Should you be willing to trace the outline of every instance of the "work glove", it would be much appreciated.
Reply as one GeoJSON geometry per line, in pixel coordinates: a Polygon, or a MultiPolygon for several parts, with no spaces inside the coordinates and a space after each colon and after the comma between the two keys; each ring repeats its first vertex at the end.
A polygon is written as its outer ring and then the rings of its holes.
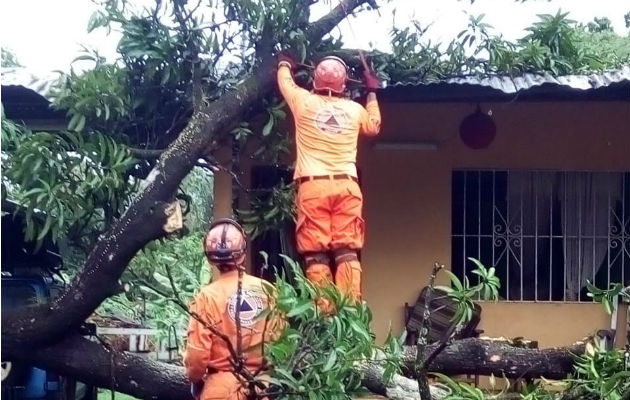
{"type": "Polygon", "coordinates": [[[363,78],[364,84],[369,91],[375,91],[375,90],[380,88],[380,81],[378,77],[371,71],[366,69],[363,73],[363,78]]]}
{"type": "Polygon", "coordinates": [[[295,62],[293,57],[292,57],[288,51],[282,51],[277,55],[278,63],[279,64],[285,62],[289,64],[291,70],[292,70],[296,67],[297,63],[295,62]]]}
{"type": "Polygon", "coordinates": [[[190,392],[193,398],[198,400],[201,396],[204,385],[204,384],[203,380],[199,382],[191,383],[190,388],[190,392]]]}
{"type": "Polygon", "coordinates": [[[361,60],[363,67],[363,80],[364,84],[369,91],[374,91],[380,88],[380,81],[379,79],[367,64],[364,57],[361,55],[361,60]]]}

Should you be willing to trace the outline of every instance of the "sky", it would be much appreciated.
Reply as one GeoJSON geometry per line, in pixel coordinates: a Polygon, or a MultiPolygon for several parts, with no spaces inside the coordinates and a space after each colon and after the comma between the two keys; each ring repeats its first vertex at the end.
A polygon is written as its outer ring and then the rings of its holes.
{"type": "MultiPolygon", "coordinates": [[[[524,29],[536,20],[536,14],[555,14],[559,8],[570,13],[570,17],[580,22],[590,22],[595,17],[607,17],[612,21],[613,27],[619,34],[627,34],[623,15],[630,11],[630,3],[626,0],[529,0],[523,3],[513,0],[477,0],[472,4],[467,0],[392,0],[380,8],[380,14],[369,10],[341,23],[339,27],[347,47],[356,48],[388,50],[389,44],[389,32],[393,23],[392,10],[396,9],[395,22],[398,27],[404,27],[415,19],[423,26],[432,25],[426,34],[434,42],[449,41],[467,26],[469,14],[477,15],[485,13],[484,21],[492,25],[495,31],[503,34],[506,39],[513,40],[525,35],[524,29]]],[[[0,45],[13,51],[21,64],[33,73],[42,75],[55,70],[69,71],[71,61],[79,54],[82,44],[96,49],[110,60],[116,57],[115,49],[119,36],[115,31],[109,37],[103,29],[90,34],[86,32],[87,22],[97,6],[89,0],[5,0],[0,3],[0,45]]],[[[314,18],[325,13],[332,6],[337,4],[339,0],[326,0],[313,11],[314,18]]]]}

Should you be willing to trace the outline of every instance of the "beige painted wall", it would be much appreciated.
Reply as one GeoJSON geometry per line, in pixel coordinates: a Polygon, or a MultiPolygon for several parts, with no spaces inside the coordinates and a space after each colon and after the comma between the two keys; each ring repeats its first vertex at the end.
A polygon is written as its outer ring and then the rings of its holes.
{"type": "MultiPolygon", "coordinates": [[[[380,339],[384,338],[390,321],[395,332],[403,328],[403,303],[415,301],[419,291],[427,282],[431,265],[436,259],[449,266],[451,249],[451,171],[458,168],[545,169],[630,171],[630,110],[627,103],[616,102],[600,103],[566,102],[562,103],[536,103],[482,104],[484,110],[491,109],[497,125],[497,138],[487,150],[471,150],[465,147],[458,136],[458,127],[463,117],[474,111],[475,104],[388,104],[383,107],[383,132],[377,140],[435,141],[439,143],[438,151],[396,151],[374,150],[369,139],[361,142],[358,164],[361,168],[365,201],[364,215],[367,221],[367,241],[363,252],[364,284],[365,297],[374,311],[374,329],[380,339]]],[[[566,344],[610,325],[610,318],[595,304],[526,303],[483,304],[481,329],[494,336],[523,336],[538,341],[542,347],[566,344]]]]}

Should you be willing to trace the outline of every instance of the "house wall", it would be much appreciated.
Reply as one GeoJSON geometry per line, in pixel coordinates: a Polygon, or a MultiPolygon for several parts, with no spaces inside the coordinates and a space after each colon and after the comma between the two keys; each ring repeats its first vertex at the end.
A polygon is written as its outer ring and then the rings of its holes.
{"type": "MultiPolygon", "coordinates": [[[[362,184],[365,200],[364,213],[367,223],[366,244],[362,253],[365,297],[373,310],[374,318],[373,326],[378,338],[385,338],[390,321],[395,332],[403,329],[403,303],[414,303],[421,288],[426,285],[434,260],[450,266],[451,248],[451,173],[453,169],[472,168],[630,171],[630,114],[627,103],[615,102],[598,103],[564,102],[560,103],[516,103],[482,104],[484,110],[491,109],[497,126],[497,137],[488,149],[472,150],[464,146],[458,135],[458,127],[464,117],[474,111],[475,104],[387,104],[383,106],[383,130],[378,140],[430,141],[439,143],[437,151],[406,151],[376,150],[372,148],[373,140],[363,140],[360,146],[358,164],[362,172],[362,184]]],[[[480,328],[488,335],[512,337],[520,336],[539,341],[541,347],[568,344],[596,331],[610,326],[610,318],[597,304],[529,303],[484,303],[480,328]]],[[[625,312],[620,312],[619,337],[625,334],[625,312]]]]}

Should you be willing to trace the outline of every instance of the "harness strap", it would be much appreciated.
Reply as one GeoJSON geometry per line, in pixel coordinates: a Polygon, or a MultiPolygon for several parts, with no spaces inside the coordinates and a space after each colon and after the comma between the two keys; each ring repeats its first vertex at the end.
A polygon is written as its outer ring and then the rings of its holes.
{"type": "Polygon", "coordinates": [[[342,248],[344,249],[339,249],[334,252],[334,254],[335,264],[339,264],[345,262],[354,261],[358,261],[358,255],[356,250],[351,249],[347,248],[342,248]]]}
{"type": "Polygon", "coordinates": [[[330,263],[330,259],[328,255],[326,253],[320,252],[311,252],[313,253],[308,253],[304,255],[305,263],[307,267],[316,264],[324,264],[328,265],[330,263]]]}

